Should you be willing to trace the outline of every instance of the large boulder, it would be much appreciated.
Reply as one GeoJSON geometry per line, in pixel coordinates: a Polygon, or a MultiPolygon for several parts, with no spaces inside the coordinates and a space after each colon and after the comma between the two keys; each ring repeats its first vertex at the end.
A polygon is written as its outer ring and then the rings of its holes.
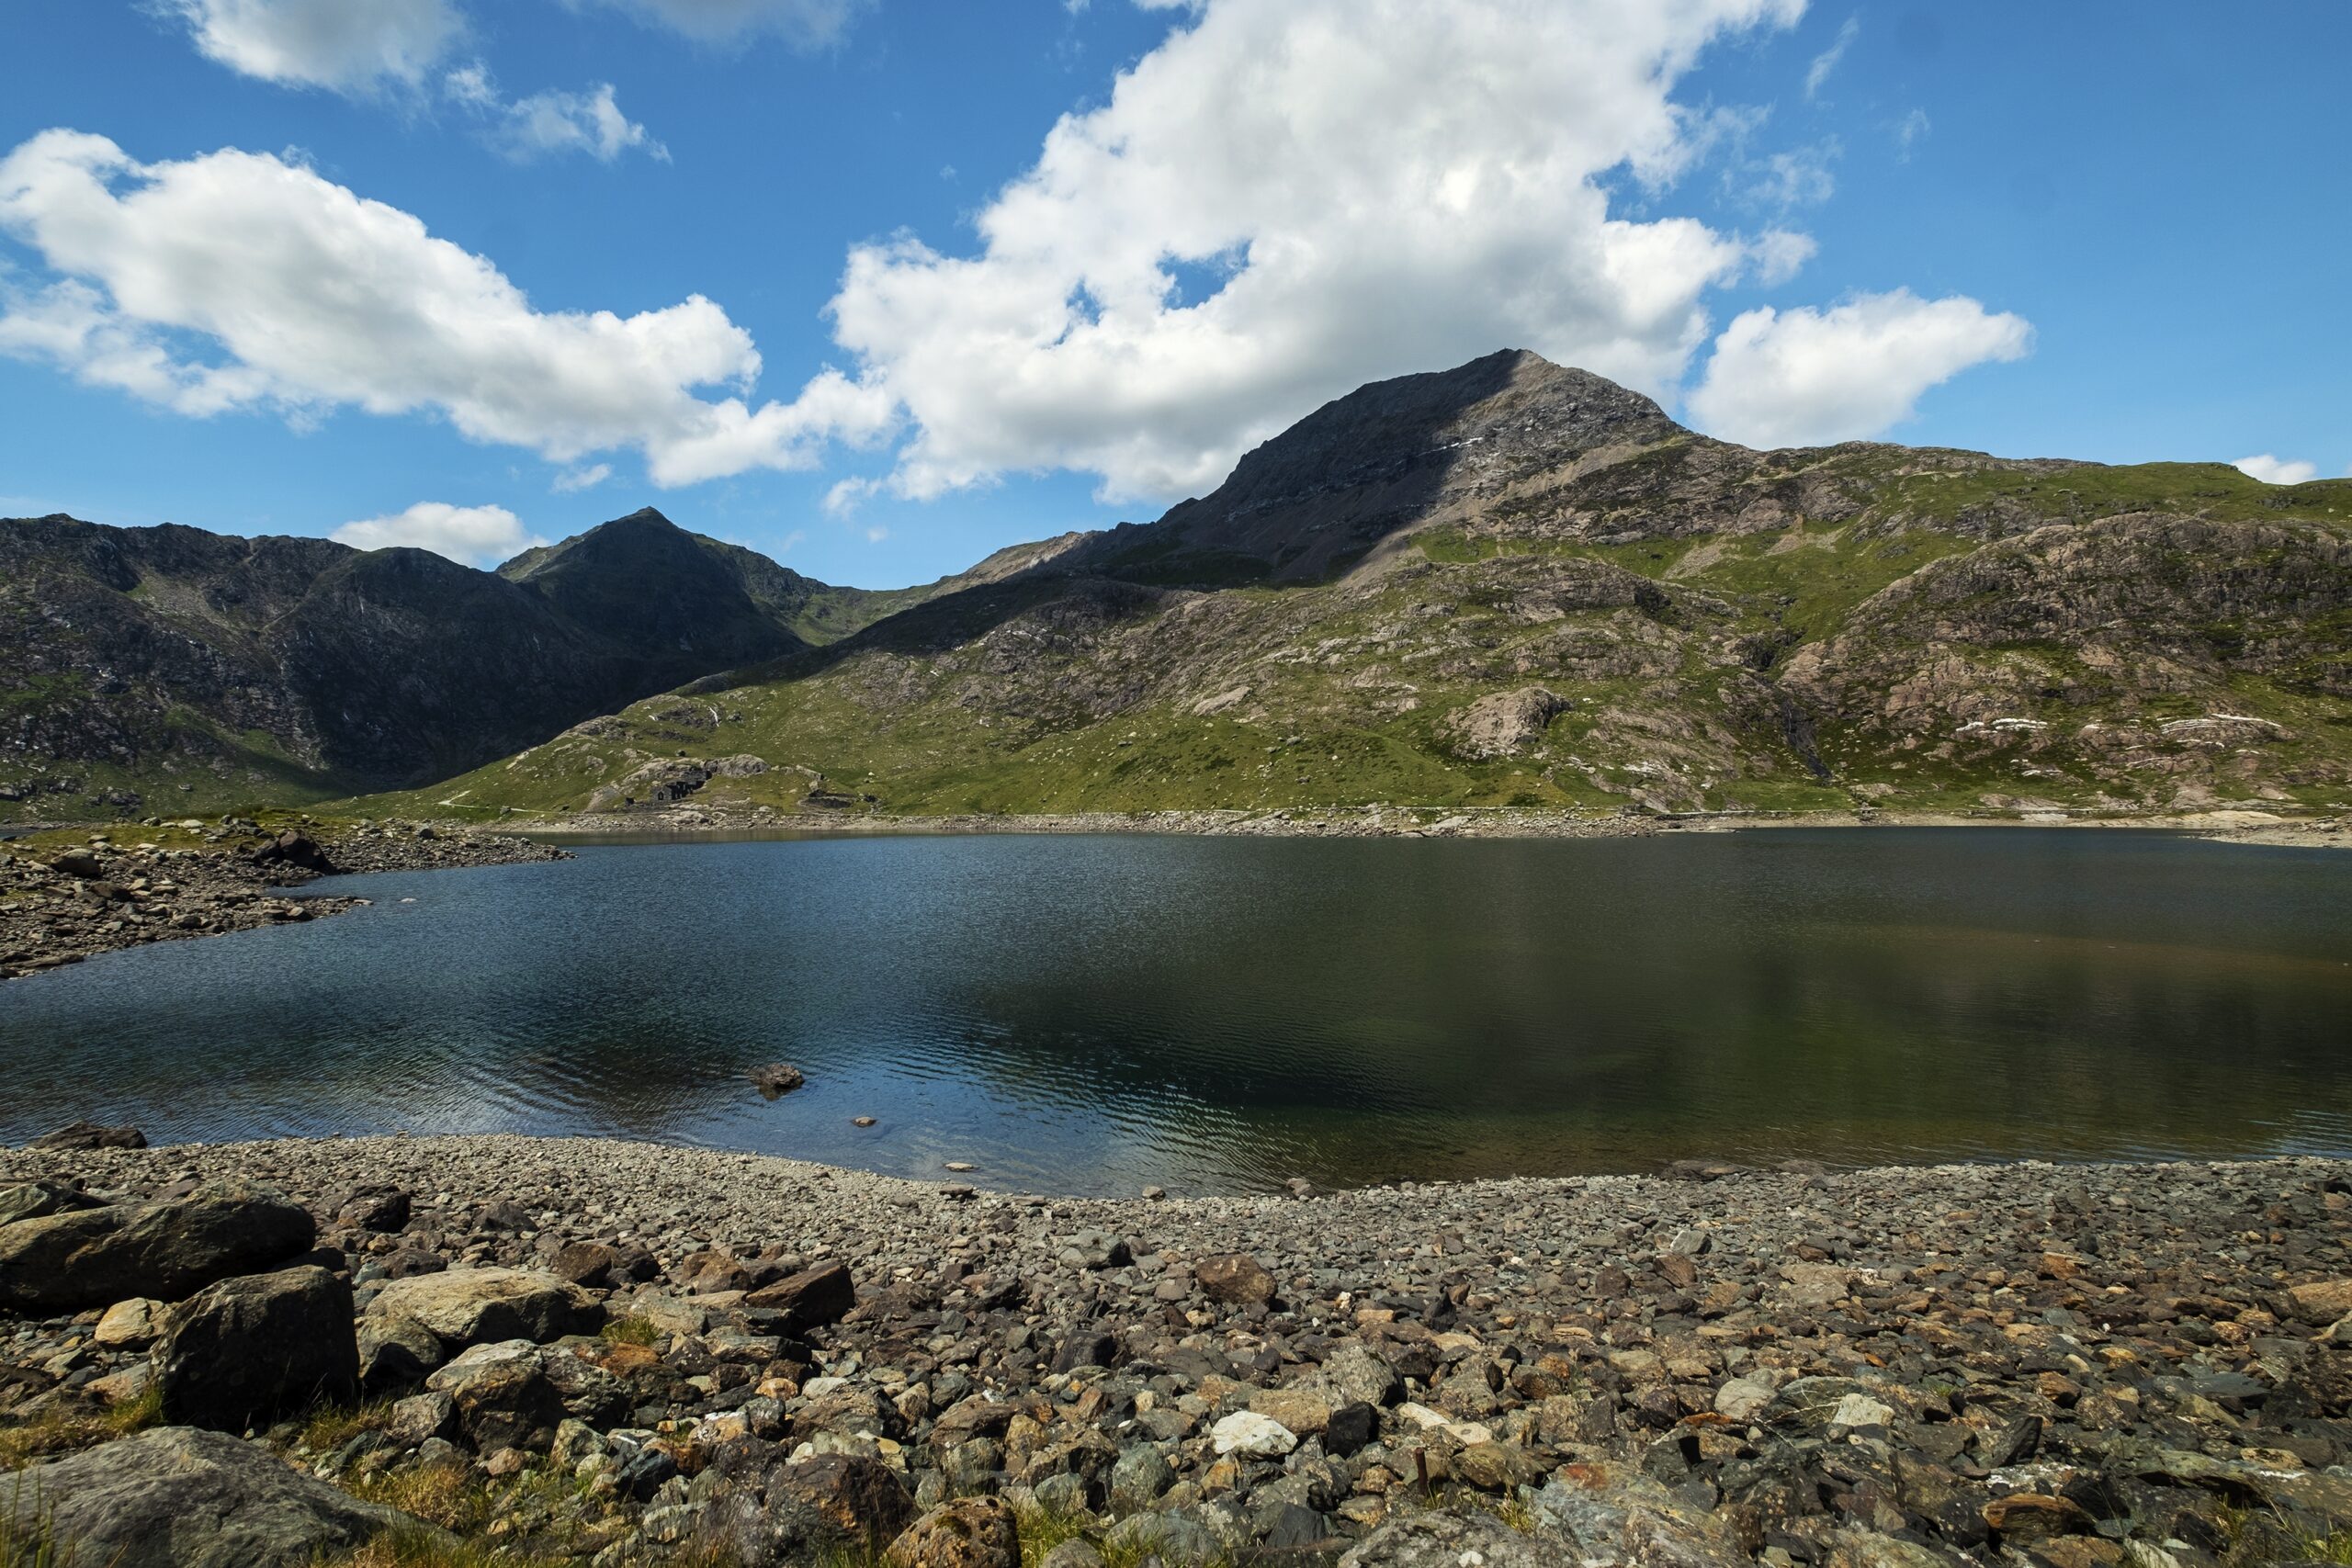
{"type": "Polygon", "coordinates": [[[604,1324],[604,1310],[584,1290],[552,1273],[505,1268],[450,1269],[387,1282],[366,1310],[368,1316],[388,1324],[406,1318],[423,1326],[450,1349],[516,1339],[545,1343],[570,1334],[596,1332],[604,1324]]]}
{"type": "Polygon", "coordinates": [[[359,1372],[350,1286],[321,1267],[306,1266],[266,1274],[238,1277],[212,1284],[174,1311],[151,1359],[164,1419],[173,1424],[236,1432],[324,1400],[346,1400],[357,1394],[359,1372]]]}
{"type": "Polygon", "coordinates": [[[326,1556],[351,1551],[385,1534],[425,1541],[440,1534],[421,1521],[386,1506],[361,1503],[334,1487],[295,1470],[257,1446],[216,1432],[165,1427],[27,1469],[9,1478],[48,1515],[53,1537],[73,1562],[180,1568],[303,1568],[326,1556]]]}
{"type": "Polygon", "coordinates": [[[316,1235],[308,1212],[277,1193],[239,1180],[206,1184],[178,1202],[118,1204],[56,1213],[0,1226],[0,1308],[35,1314],[80,1311],[141,1296],[175,1302],[220,1279],[274,1268],[309,1249],[316,1235]]]}
{"type": "Polygon", "coordinates": [[[713,1501],[701,1527],[699,1544],[712,1558],[752,1568],[776,1568],[814,1561],[865,1561],[900,1535],[918,1517],[915,1503],[899,1475],[881,1461],[865,1456],[829,1453],[771,1468],[722,1491],[713,1501]]]}

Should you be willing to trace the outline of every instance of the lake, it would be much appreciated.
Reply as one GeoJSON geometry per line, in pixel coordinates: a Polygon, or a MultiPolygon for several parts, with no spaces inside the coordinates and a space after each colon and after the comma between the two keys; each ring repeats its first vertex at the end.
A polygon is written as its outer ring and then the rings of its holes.
{"type": "Polygon", "coordinates": [[[133,950],[0,986],[0,1141],[15,1143],[78,1116],[139,1124],[154,1142],[401,1130],[615,1134],[747,1149],[933,1178],[956,1160],[988,1187],[1093,1193],[1256,1190],[1300,1174],[1319,1183],[1645,1169],[1684,1155],[1848,1163],[2352,1152],[2352,861],[2333,851],[2226,845],[2142,831],[1878,829],[1544,841],[917,835],[584,848],[569,863],[328,879],[309,889],[376,900],[330,920],[133,950]],[[768,1103],[743,1074],[772,1060],[797,1064],[808,1087],[768,1103]]]}

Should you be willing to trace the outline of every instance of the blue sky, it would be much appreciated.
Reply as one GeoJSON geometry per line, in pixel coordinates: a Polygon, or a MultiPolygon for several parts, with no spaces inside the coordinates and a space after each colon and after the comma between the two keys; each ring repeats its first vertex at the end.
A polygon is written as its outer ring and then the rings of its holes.
{"type": "Polygon", "coordinates": [[[2338,75],[2352,49],[2352,6],[1799,5],[1790,0],[13,0],[0,24],[10,89],[0,107],[0,511],[424,544],[481,561],[647,504],[831,581],[888,586],[952,572],[1002,544],[1137,517],[1210,487],[1238,451],[1359,381],[1526,345],[1642,386],[1699,428],[1761,446],[1869,436],[2113,461],[2269,457],[2272,478],[2347,471],[2352,172],[2338,75]]]}

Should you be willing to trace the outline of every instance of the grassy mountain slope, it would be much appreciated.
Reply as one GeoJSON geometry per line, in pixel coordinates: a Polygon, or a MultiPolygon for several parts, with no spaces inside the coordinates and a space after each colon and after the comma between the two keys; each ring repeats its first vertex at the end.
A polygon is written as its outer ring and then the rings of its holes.
{"type": "Polygon", "coordinates": [[[695,682],[394,804],[554,816],[679,795],[791,808],[815,796],[908,813],[1403,804],[1637,805],[1657,809],[1850,806],[2185,807],[2236,799],[2330,804],[2352,795],[2352,482],[2268,488],[2219,464],[2120,468],[1868,444],[1762,454],[1694,435],[1636,394],[1521,353],[1341,398],[1245,458],[1225,486],[1154,523],[1064,541],[1012,571],[947,589],[828,645],[695,682]]]}

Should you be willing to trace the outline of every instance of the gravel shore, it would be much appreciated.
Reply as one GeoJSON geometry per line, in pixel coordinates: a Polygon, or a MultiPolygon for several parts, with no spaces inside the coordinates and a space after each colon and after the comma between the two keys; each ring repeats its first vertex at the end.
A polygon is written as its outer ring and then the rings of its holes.
{"type": "MultiPolygon", "coordinates": [[[[294,1422],[254,1435],[300,1466],[378,1500],[426,1466],[456,1467],[510,1499],[508,1543],[594,1562],[814,1562],[860,1539],[903,1564],[1038,1562],[1066,1536],[1054,1563],[1339,1560],[1354,1565],[1554,1562],[1916,1568],[1966,1562],[2064,1568],[2170,1568],[2312,1556],[2352,1539],[2352,1163],[2332,1161],[1754,1171],[1690,1163],[1664,1176],[1410,1185],[1290,1198],[1087,1201],[995,1193],[725,1152],[600,1141],[469,1136],[0,1153],[0,1180],[77,1182],[113,1200],[192,1202],[232,1179],[285,1194],[316,1219],[319,1265],[349,1282],[367,1388],[401,1401],[326,1443],[294,1422]],[[574,1321],[482,1329],[496,1349],[394,1331],[422,1289],[460,1291],[503,1269],[576,1294],[574,1321]],[[925,1555],[943,1530],[995,1556],[925,1555]]],[[[96,1311],[20,1319],[0,1375],[0,1422],[32,1423],[131,1393],[149,1359],[136,1339],[109,1348],[96,1311]]]]}

